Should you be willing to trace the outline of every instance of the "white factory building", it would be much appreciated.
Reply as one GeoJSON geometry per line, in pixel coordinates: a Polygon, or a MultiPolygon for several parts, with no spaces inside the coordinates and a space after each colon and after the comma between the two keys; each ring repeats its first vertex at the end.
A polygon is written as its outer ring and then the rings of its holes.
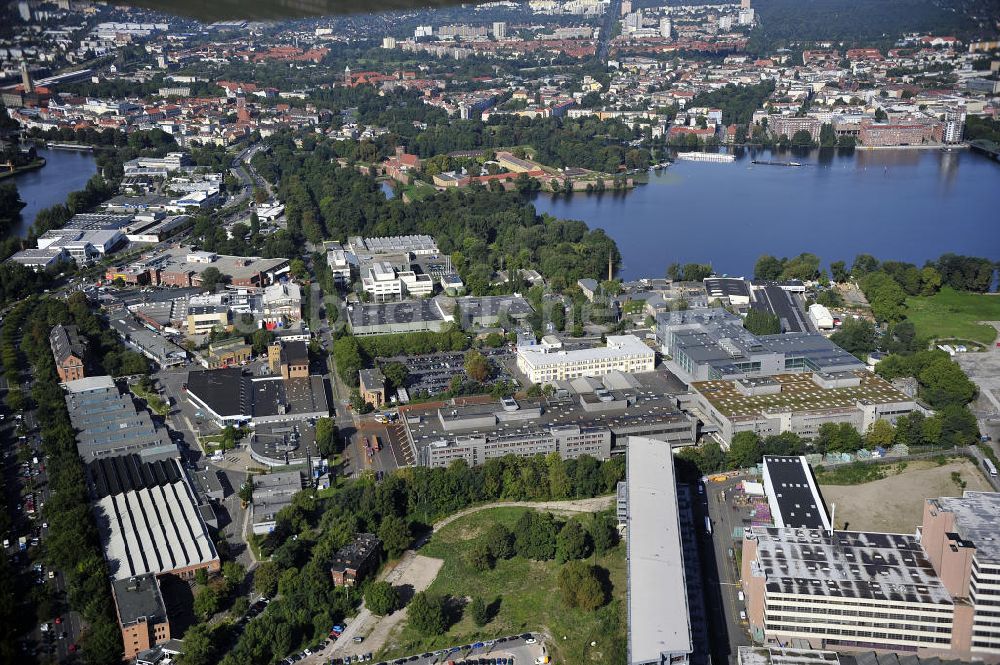
{"type": "Polygon", "coordinates": [[[607,336],[607,343],[605,347],[565,350],[561,344],[518,347],[517,366],[533,384],[545,384],[582,377],[595,377],[607,375],[616,370],[625,373],[653,372],[655,364],[655,352],[635,335],[607,336]]]}

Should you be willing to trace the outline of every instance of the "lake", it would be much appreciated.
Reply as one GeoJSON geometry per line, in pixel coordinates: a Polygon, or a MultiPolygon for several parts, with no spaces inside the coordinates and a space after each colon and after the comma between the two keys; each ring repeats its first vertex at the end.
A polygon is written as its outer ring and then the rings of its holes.
{"type": "Polygon", "coordinates": [[[840,259],[850,263],[858,253],[919,264],[948,252],[1000,259],[1000,164],[969,151],[903,150],[858,150],[848,154],[831,151],[741,151],[734,163],[678,161],[663,171],[650,175],[649,182],[625,194],[538,195],[534,203],[539,212],[587,222],[589,226],[602,228],[616,241],[623,256],[622,278],[663,277],[669,263],[711,263],[720,274],[750,276],[759,255],[792,256],[808,251],[819,255],[825,265],[840,259]],[[751,164],[751,159],[801,162],[801,168],[751,164]]]}
{"type": "Polygon", "coordinates": [[[18,174],[11,181],[17,185],[21,198],[27,205],[21,212],[21,223],[11,231],[21,237],[26,235],[39,210],[65,202],[69,193],[84,189],[87,182],[97,171],[94,155],[88,152],[42,149],[37,149],[38,155],[46,159],[46,164],[43,168],[18,174]]]}

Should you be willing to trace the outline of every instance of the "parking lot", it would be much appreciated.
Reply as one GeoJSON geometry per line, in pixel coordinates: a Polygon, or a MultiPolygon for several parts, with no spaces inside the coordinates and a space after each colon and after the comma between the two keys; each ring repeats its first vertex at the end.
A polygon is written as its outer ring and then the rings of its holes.
{"type": "Polygon", "coordinates": [[[385,472],[414,464],[414,454],[405,434],[405,426],[400,423],[378,423],[371,419],[360,422],[357,430],[349,436],[345,450],[349,462],[345,472],[349,475],[356,477],[363,471],[385,472]],[[375,437],[378,437],[379,449],[375,450],[375,437]]]}
{"type": "MultiPolygon", "coordinates": [[[[42,509],[49,497],[49,479],[34,410],[21,413],[0,413],[0,441],[3,447],[2,470],[5,476],[5,508],[11,519],[11,529],[3,544],[4,553],[21,576],[26,586],[42,589],[52,598],[52,615],[40,617],[42,623],[36,624],[34,614],[25,618],[24,628],[30,630],[21,644],[24,654],[36,658],[50,657],[65,662],[78,651],[78,642],[82,627],[80,615],[66,609],[65,582],[62,572],[48,567],[43,560],[44,543],[50,532],[42,509]]],[[[21,389],[30,392],[30,382],[26,382],[21,389]]]]}
{"type": "MultiPolygon", "coordinates": [[[[376,362],[380,366],[396,362],[404,364],[409,372],[404,386],[411,396],[422,395],[432,396],[448,390],[454,377],[459,376],[466,378],[464,367],[465,351],[459,352],[448,352],[408,357],[378,358],[376,362]]],[[[514,356],[509,349],[503,348],[496,349],[484,348],[480,352],[490,360],[492,375],[486,385],[499,381],[511,381],[513,377],[506,367],[514,356]]]]}

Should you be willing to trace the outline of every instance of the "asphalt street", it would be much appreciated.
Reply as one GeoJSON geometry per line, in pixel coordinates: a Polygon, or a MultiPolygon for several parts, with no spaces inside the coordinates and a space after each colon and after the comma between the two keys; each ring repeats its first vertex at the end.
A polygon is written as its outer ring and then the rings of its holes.
{"type": "Polygon", "coordinates": [[[740,612],[745,606],[737,597],[740,590],[739,571],[736,566],[736,559],[728,553],[731,548],[735,554],[741,543],[732,539],[734,528],[743,526],[742,515],[729,504],[733,489],[742,478],[731,478],[723,482],[706,482],[704,494],[696,504],[703,512],[706,508],[712,524],[712,535],[707,534],[701,527],[703,573],[705,577],[706,609],[709,617],[710,641],[714,648],[713,663],[735,663],[739,646],[751,645],[746,623],[740,619],[740,612]]]}

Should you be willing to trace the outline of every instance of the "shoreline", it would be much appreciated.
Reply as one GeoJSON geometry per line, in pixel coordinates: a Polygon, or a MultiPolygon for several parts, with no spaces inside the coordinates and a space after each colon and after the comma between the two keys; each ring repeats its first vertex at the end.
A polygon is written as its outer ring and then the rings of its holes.
{"type": "Polygon", "coordinates": [[[46,165],[46,159],[39,157],[36,161],[24,166],[18,167],[13,170],[0,172],[0,180],[16,176],[20,174],[40,169],[46,165]]]}

